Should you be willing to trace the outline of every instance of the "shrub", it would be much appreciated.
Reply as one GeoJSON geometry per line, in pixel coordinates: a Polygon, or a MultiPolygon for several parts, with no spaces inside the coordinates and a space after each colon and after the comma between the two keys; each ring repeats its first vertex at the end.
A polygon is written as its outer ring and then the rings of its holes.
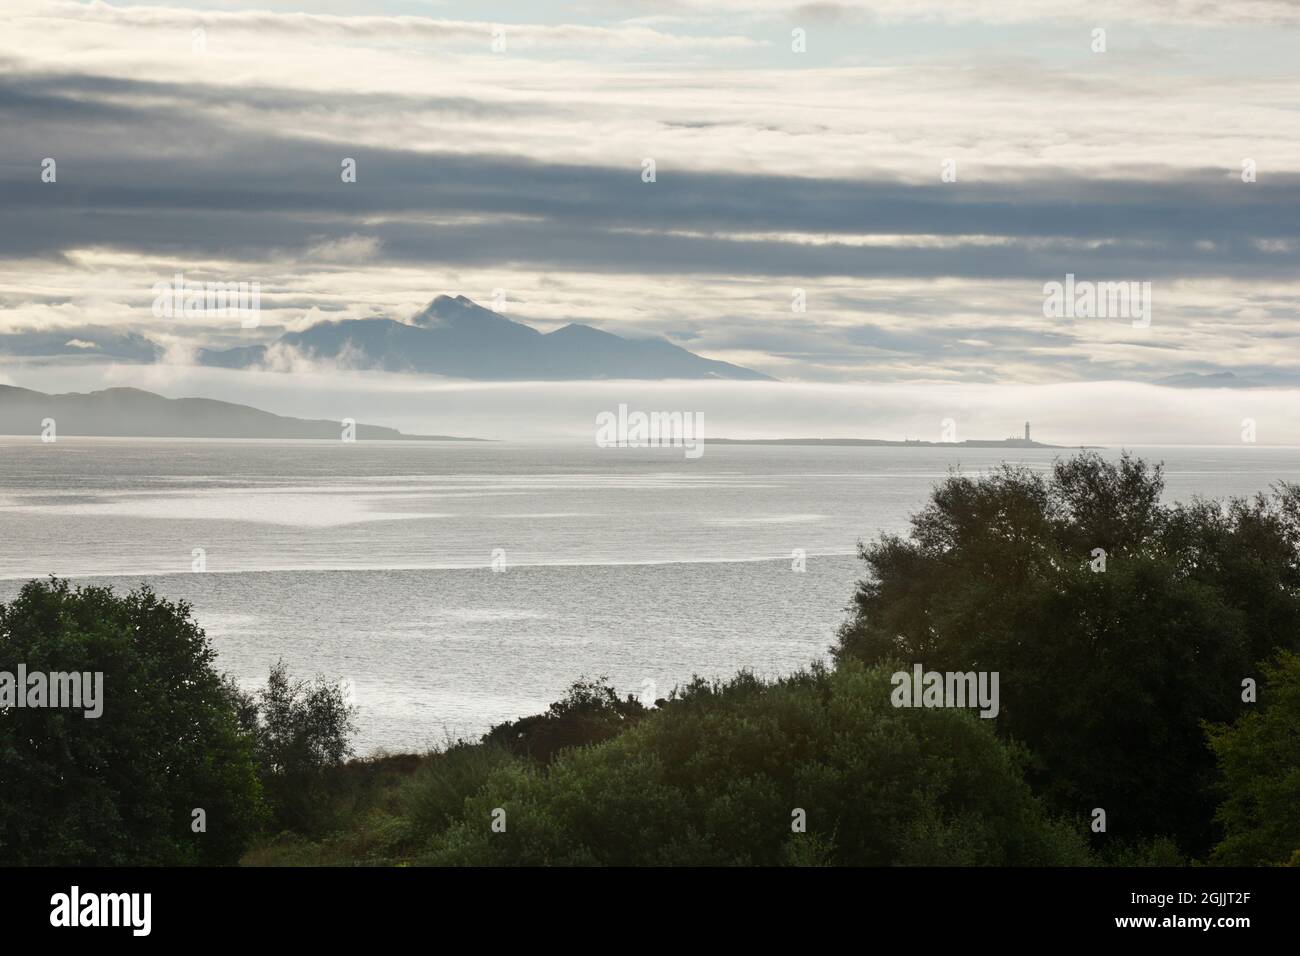
{"type": "Polygon", "coordinates": [[[529,757],[541,764],[548,764],[560,750],[610,739],[643,717],[648,710],[632,696],[621,700],[604,678],[594,680],[579,679],[568,690],[564,698],[551,704],[545,713],[506,722],[491,728],[483,741],[503,748],[512,754],[529,757]]]}
{"type": "Polygon", "coordinates": [[[890,705],[890,671],[849,665],[834,673],[819,668],[768,684],[746,674],[726,682],[696,682],[625,732],[605,742],[562,752],[545,768],[513,762],[494,769],[480,792],[466,800],[462,817],[430,841],[422,862],[477,865],[702,865],[1083,864],[1090,859],[1080,834],[1048,817],[1022,779],[1018,749],[999,741],[986,721],[960,711],[895,709],[890,705]],[[505,810],[505,832],[494,832],[491,825],[496,810],[505,810]],[[806,814],[806,832],[793,832],[796,812],[806,814]]]}
{"type": "Polygon", "coordinates": [[[480,790],[493,772],[511,764],[517,759],[500,746],[491,743],[477,744],[457,743],[441,753],[432,754],[404,785],[401,800],[412,839],[422,842],[446,829],[463,815],[466,800],[480,790]]]}

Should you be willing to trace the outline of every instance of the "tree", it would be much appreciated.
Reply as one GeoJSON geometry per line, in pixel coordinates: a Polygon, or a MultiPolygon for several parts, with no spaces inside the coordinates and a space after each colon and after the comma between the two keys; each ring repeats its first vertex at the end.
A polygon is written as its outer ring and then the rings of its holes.
{"type": "Polygon", "coordinates": [[[906,537],[888,535],[860,550],[869,572],[856,591],[852,617],[842,629],[835,652],[838,661],[900,659],[940,671],[997,671],[1001,677],[1000,733],[1025,743],[1035,755],[1029,778],[1062,811],[1084,820],[1095,807],[1106,809],[1109,835],[1127,840],[1169,834],[1184,849],[1204,852],[1211,842],[1215,768],[1200,726],[1202,720],[1229,721],[1241,713],[1240,683],[1278,644],[1295,648],[1300,637],[1300,491],[1289,484],[1256,499],[1164,505],[1162,469],[1125,454],[1117,463],[1086,453],[1056,463],[1049,475],[1007,465],[978,479],[954,473],[936,488],[906,537]]]}
{"type": "Polygon", "coordinates": [[[1300,865],[1300,656],[1283,651],[1272,664],[1264,665],[1257,709],[1248,711],[1231,726],[1219,725],[1207,727],[1210,743],[1222,772],[1225,797],[1216,817],[1225,829],[1225,837],[1214,849],[1212,861],[1229,865],[1300,865]]]}
{"type": "Polygon", "coordinates": [[[253,740],[260,778],[274,818],[280,826],[308,834],[316,835],[333,825],[334,801],[327,798],[326,774],[340,767],[352,753],[350,739],[355,730],[356,707],[349,703],[341,686],[318,675],[313,681],[292,678],[282,660],[273,665],[266,685],[256,695],[246,694],[229,682],[226,689],[241,724],[253,740]]]}
{"type": "Polygon", "coordinates": [[[0,672],[74,672],[103,674],[103,713],[95,719],[66,708],[8,708],[0,713],[0,862],[13,865],[161,865],[234,863],[262,820],[262,804],[250,739],[241,731],[213,662],[215,655],[204,632],[190,619],[190,606],[158,599],[146,585],[121,597],[108,587],[72,587],[65,581],[28,582],[10,605],[0,605],[0,672]]]}

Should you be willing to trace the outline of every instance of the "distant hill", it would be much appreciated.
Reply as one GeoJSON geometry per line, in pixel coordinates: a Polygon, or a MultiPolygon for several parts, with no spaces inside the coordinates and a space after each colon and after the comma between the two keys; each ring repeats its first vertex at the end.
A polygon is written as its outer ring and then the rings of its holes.
{"type": "MultiPolygon", "coordinates": [[[[510,320],[463,297],[440,295],[408,323],[387,319],[357,319],[321,322],[301,332],[286,333],[277,341],[312,358],[342,361],[353,367],[434,374],[474,380],[715,379],[772,381],[770,376],[732,364],[704,358],[662,339],[630,340],[585,325],[570,324],[547,334],[510,320]]],[[[197,358],[201,364],[230,368],[257,366],[265,359],[268,347],[259,345],[218,351],[202,350],[197,358]]]]}
{"type": "MultiPolygon", "coordinates": [[[[340,439],[343,427],[340,421],[302,419],[280,416],[248,406],[203,398],[169,399],[153,393],[132,388],[112,388],[89,393],[48,394],[0,384],[0,435],[41,435],[43,419],[54,418],[57,436],[294,439],[340,439]]],[[[356,440],[479,440],[438,436],[406,435],[394,429],[357,423],[355,430],[356,440]]]]}
{"type": "Polygon", "coordinates": [[[1168,387],[1187,388],[1251,388],[1264,387],[1267,383],[1243,379],[1230,372],[1217,372],[1215,373],[1185,373],[1156,380],[1154,384],[1168,387]]]}
{"type": "MultiPolygon", "coordinates": [[[[998,440],[988,440],[970,439],[959,442],[937,442],[922,440],[895,440],[873,439],[831,438],[741,439],[716,438],[707,440],[707,444],[817,446],[834,447],[838,446],[897,447],[926,447],[949,448],[955,447],[988,448],[1020,448],[1057,449],[1076,446],[1058,446],[1020,438],[1010,438],[998,440]]],[[[1077,446],[1081,448],[1099,446],[1077,446]]]]}

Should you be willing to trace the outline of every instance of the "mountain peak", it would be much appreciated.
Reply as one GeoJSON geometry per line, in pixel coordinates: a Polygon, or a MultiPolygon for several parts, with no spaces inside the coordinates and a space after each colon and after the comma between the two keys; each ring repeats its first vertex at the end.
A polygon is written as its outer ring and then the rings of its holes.
{"type": "Polygon", "coordinates": [[[526,327],[512,321],[492,310],[479,305],[471,299],[463,295],[450,296],[445,294],[439,294],[427,306],[413,317],[412,324],[426,328],[463,326],[485,322],[495,323],[501,326],[514,326],[521,329],[526,327]]]}
{"type": "MultiPolygon", "coordinates": [[[[768,380],[768,376],[752,370],[699,356],[663,339],[632,339],[576,322],[545,334],[529,325],[514,321],[463,296],[440,294],[406,322],[389,319],[352,319],[320,322],[300,332],[285,333],[278,341],[318,361],[346,357],[349,366],[393,371],[429,373],[455,378],[500,381],[624,379],[731,379],[768,380]]],[[[247,348],[202,354],[201,362],[222,367],[248,367],[264,360],[265,349],[247,348]]]]}
{"type": "Polygon", "coordinates": [[[426,308],[438,310],[444,310],[458,307],[462,308],[473,307],[478,308],[477,304],[467,297],[463,295],[450,296],[445,294],[438,294],[426,308]]]}
{"type": "Polygon", "coordinates": [[[580,336],[584,335],[595,336],[607,336],[611,338],[618,338],[612,334],[585,324],[577,323],[569,323],[547,334],[551,336],[580,336]]]}

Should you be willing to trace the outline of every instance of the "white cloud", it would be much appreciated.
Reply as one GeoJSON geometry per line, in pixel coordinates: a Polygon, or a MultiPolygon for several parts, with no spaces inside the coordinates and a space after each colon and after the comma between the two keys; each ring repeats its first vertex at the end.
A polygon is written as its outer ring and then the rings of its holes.
{"type": "Polygon", "coordinates": [[[329,39],[379,42],[383,44],[433,42],[475,43],[490,51],[494,31],[504,31],[508,46],[529,49],[540,47],[693,50],[750,48],[763,43],[743,35],[707,36],[680,35],[641,25],[598,26],[583,24],[507,24],[410,16],[344,16],[258,10],[213,11],[176,6],[117,6],[97,0],[86,5],[65,0],[19,0],[10,12],[12,16],[55,17],[67,21],[151,31],[185,32],[200,29],[229,34],[248,34],[262,37],[285,35],[300,43],[329,39]]]}
{"type": "Polygon", "coordinates": [[[306,259],[322,263],[362,263],[374,260],[382,248],[382,241],[376,237],[353,234],[342,238],[315,243],[308,248],[305,254],[306,259]]]}
{"type": "MultiPolygon", "coordinates": [[[[50,0],[10,0],[0,15],[0,77],[37,78],[69,73],[157,82],[151,92],[102,91],[113,104],[150,111],[159,123],[199,115],[217,130],[348,143],[358,151],[393,147],[638,169],[642,156],[657,157],[663,185],[682,169],[849,179],[881,176],[937,188],[940,161],[957,159],[960,189],[1074,176],[1145,178],[1155,190],[1170,175],[1232,176],[1245,156],[1260,158],[1261,181],[1300,172],[1300,121],[1290,74],[1226,69],[1215,61],[1218,33],[1208,33],[1175,64],[1139,55],[1057,62],[1049,54],[943,33],[949,54],[854,65],[821,60],[795,71],[780,40],[791,16],[831,22],[841,37],[870,39],[876,22],[1053,22],[1085,15],[1065,0],[893,1],[819,4],[741,0],[678,3],[670,14],[609,24],[606,6],[565,8],[579,22],[507,24],[507,55],[490,52],[491,23],[435,17],[318,15],[261,9],[266,3],[114,5],[50,0]],[[206,30],[206,51],[193,51],[191,30],[206,30]],[[213,94],[191,102],[186,83],[213,94]]],[[[149,334],[178,359],[200,344],[223,347],[261,343],[324,318],[409,315],[441,291],[488,301],[494,288],[508,289],[513,317],[543,327],[583,320],[621,334],[665,334],[694,351],[794,379],[900,381],[1002,380],[1035,383],[1074,378],[1087,366],[1148,378],[1160,363],[1300,369],[1300,344],[1292,337],[1294,284],[1234,279],[1160,288],[1158,327],[1146,343],[1103,323],[1043,326],[1031,284],[987,281],[734,276],[539,269],[505,262],[494,267],[394,266],[372,228],[429,218],[418,210],[355,222],[356,232],[331,240],[312,227],[310,210],[302,241],[257,261],[169,261],[166,255],[99,248],[70,251],[67,260],[0,261],[0,331],[105,328],[149,334]],[[265,299],[261,329],[154,322],[148,313],[150,284],[179,270],[260,280],[265,299]],[[788,311],[790,285],[806,287],[813,307],[796,321],[788,311]]],[[[1296,7],[1270,0],[1220,7],[1181,0],[1103,1],[1085,13],[1117,24],[1294,21],[1296,7]]],[[[859,236],[733,230],[720,238],[852,247],[866,259],[878,248],[965,249],[1009,244],[1004,236],[882,235],[866,220],[859,236]]],[[[1254,244],[1265,255],[1292,255],[1293,240],[1261,237],[1254,244]]],[[[168,144],[180,165],[209,144],[198,138],[168,144]]],[[[303,356],[273,353],[272,368],[311,370],[303,356]]],[[[664,244],[700,231],[643,229],[664,244]]],[[[475,219],[449,215],[437,223],[449,235],[475,219]]],[[[339,2],[338,10],[373,10],[372,4],[339,2]]]]}

